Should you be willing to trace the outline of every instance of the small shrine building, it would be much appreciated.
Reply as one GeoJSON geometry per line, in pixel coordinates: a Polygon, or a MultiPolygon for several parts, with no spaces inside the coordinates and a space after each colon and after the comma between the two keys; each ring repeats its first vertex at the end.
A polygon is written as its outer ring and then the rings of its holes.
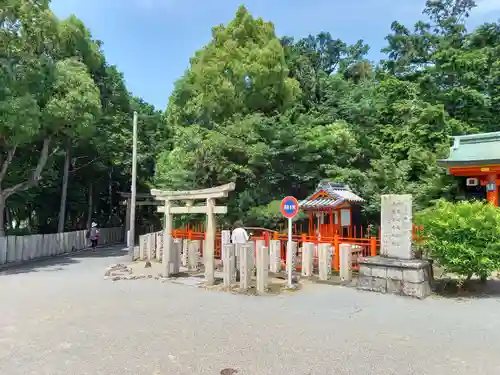
{"type": "Polygon", "coordinates": [[[308,231],[309,236],[315,236],[319,234],[323,238],[328,237],[332,237],[337,233],[343,236],[351,236],[353,232],[353,222],[359,220],[360,214],[360,204],[365,201],[353,192],[348,186],[340,183],[322,181],[318,185],[315,191],[305,199],[299,202],[300,209],[309,214],[309,226],[308,231]]]}
{"type": "Polygon", "coordinates": [[[466,185],[471,188],[481,189],[484,195],[484,190],[486,190],[486,200],[498,207],[499,203],[500,167],[500,132],[487,133],[458,136],[453,137],[453,145],[450,149],[450,153],[447,159],[438,160],[438,165],[447,169],[448,173],[455,176],[466,177],[466,185]]]}

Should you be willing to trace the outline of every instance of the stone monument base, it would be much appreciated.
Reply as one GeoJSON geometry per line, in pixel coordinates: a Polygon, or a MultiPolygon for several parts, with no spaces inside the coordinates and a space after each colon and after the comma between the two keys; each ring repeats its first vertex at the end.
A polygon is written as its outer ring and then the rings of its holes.
{"type": "Polygon", "coordinates": [[[431,294],[432,265],[429,260],[415,259],[407,260],[378,256],[374,257],[363,257],[358,260],[359,266],[359,276],[357,288],[361,290],[365,290],[384,293],[403,295],[414,297],[421,299],[425,298],[431,294]]]}

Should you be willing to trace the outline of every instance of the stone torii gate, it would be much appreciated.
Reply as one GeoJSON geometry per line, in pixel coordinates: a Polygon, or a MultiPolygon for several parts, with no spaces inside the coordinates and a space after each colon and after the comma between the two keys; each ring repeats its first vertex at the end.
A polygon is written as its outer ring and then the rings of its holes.
{"type": "Polygon", "coordinates": [[[174,214],[196,214],[203,213],[207,215],[206,237],[205,246],[203,250],[203,255],[205,270],[205,281],[207,285],[213,285],[215,281],[214,274],[215,273],[214,260],[216,225],[215,214],[227,214],[227,206],[215,206],[215,199],[226,198],[229,192],[235,190],[235,182],[220,186],[206,189],[183,191],[167,191],[152,189],[151,194],[155,199],[164,202],[163,207],[158,207],[158,211],[164,213],[165,217],[162,264],[164,269],[163,273],[164,277],[170,277],[174,271],[173,262],[178,258],[173,256],[172,220],[174,214]],[[205,200],[205,205],[194,205],[195,200],[205,200]],[[174,206],[172,203],[178,201],[184,201],[185,205],[174,206]]]}

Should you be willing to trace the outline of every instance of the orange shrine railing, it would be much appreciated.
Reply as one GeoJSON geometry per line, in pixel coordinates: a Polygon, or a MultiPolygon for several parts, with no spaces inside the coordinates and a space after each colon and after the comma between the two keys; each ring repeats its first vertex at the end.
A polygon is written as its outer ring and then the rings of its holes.
{"type": "MultiPolygon", "coordinates": [[[[380,230],[377,231],[376,235],[369,235],[369,231],[362,227],[352,227],[348,235],[343,236],[338,233],[333,236],[328,237],[324,236],[311,236],[304,233],[296,234],[296,231],[292,236],[292,241],[297,242],[296,267],[297,271],[301,269],[301,253],[300,249],[304,243],[313,243],[316,245],[325,243],[332,245],[332,269],[338,271],[340,266],[339,251],[340,244],[349,244],[353,246],[353,252],[352,256],[353,264],[353,270],[358,268],[357,258],[361,257],[374,256],[379,255],[380,243],[380,230]]],[[[282,263],[286,265],[286,250],[288,238],[287,231],[270,233],[267,230],[260,235],[252,235],[250,241],[264,240],[268,247],[270,240],[279,240],[282,263]]],[[[177,238],[201,241],[201,251],[203,254],[203,241],[206,235],[205,228],[201,225],[197,225],[179,229],[172,230],[172,237],[177,238]]],[[[215,254],[215,259],[221,259],[221,229],[216,231],[215,254]]],[[[423,227],[413,225],[413,239],[417,244],[422,238],[423,227]]],[[[318,263],[317,245],[313,257],[315,266],[318,263]]]]}

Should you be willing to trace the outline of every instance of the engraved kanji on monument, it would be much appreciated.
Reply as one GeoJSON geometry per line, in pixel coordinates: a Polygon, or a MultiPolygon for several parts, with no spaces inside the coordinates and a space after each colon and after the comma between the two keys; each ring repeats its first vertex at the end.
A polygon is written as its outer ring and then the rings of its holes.
{"type": "Polygon", "coordinates": [[[414,259],[412,248],[412,195],[381,195],[381,255],[386,257],[402,259],[414,259]]]}

